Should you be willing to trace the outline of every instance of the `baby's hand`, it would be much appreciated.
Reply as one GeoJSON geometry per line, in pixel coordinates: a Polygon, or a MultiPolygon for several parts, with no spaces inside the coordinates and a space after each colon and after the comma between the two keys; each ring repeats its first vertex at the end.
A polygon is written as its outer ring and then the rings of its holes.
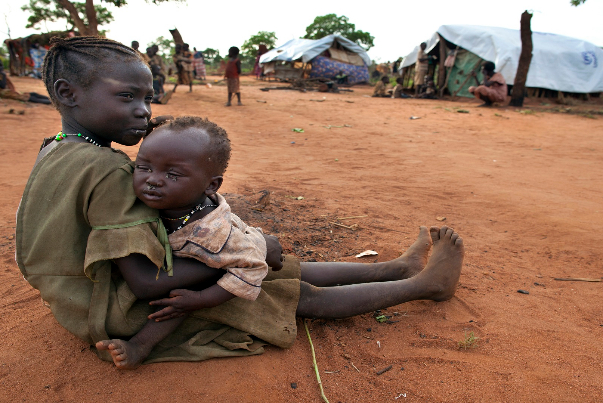
{"type": "Polygon", "coordinates": [[[149,120],[146,133],[147,135],[151,132],[158,126],[163,123],[169,120],[173,120],[174,118],[173,116],[169,115],[163,115],[155,117],[149,120]]]}
{"type": "Polygon", "coordinates": [[[282,254],[282,247],[277,237],[271,235],[263,234],[266,241],[267,250],[266,263],[271,267],[273,271],[278,271],[282,269],[283,265],[284,258],[282,254]]]}
{"type": "Polygon", "coordinates": [[[152,301],[148,304],[154,306],[158,305],[166,307],[148,316],[148,320],[153,320],[158,322],[175,318],[181,317],[190,312],[197,310],[202,304],[199,292],[192,291],[184,289],[171,290],[169,298],[152,301]]]}

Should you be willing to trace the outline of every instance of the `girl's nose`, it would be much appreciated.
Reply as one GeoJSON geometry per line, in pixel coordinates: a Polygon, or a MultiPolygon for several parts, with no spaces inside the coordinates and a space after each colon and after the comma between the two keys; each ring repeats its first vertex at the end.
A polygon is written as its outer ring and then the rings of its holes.
{"type": "Polygon", "coordinates": [[[136,117],[146,118],[150,118],[151,114],[151,110],[150,106],[143,102],[142,104],[138,106],[135,110],[135,113],[136,117]]]}

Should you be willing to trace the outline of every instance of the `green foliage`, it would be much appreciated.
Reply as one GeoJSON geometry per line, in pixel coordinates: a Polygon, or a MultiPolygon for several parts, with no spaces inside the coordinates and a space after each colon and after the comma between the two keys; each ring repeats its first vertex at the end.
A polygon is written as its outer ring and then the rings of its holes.
{"type": "MultiPolygon", "coordinates": [[[[158,45],[158,50],[157,54],[161,56],[165,63],[171,62],[172,56],[175,52],[175,45],[172,39],[170,39],[160,36],[152,43],[147,44],[147,47],[151,47],[153,45],[158,45]]],[[[141,49],[141,51],[145,52],[145,49],[141,49]]]]}
{"type": "MultiPolygon", "coordinates": [[[[28,5],[22,6],[22,10],[32,13],[28,18],[28,23],[25,28],[32,28],[40,30],[42,28],[40,25],[47,22],[54,22],[66,20],[66,30],[71,30],[75,28],[75,24],[70,14],[55,0],[30,0],[28,5]]],[[[105,7],[96,4],[94,7],[96,11],[98,23],[100,25],[108,24],[114,20],[112,13],[105,7]]],[[[87,18],[85,8],[85,2],[72,2],[83,21],[87,23],[87,18]]]]}
{"type": "Polygon", "coordinates": [[[335,14],[326,14],[328,15],[316,17],[313,23],[306,28],[306,35],[302,38],[309,39],[319,39],[332,34],[338,34],[362,46],[367,50],[374,46],[373,42],[374,38],[370,33],[355,29],[355,24],[350,23],[348,18],[344,16],[338,16],[335,14]]]}
{"type": "MultiPolygon", "coordinates": [[[[75,25],[72,17],[68,11],[62,6],[58,0],[29,0],[29,4],[21,7],[23,11],[28,11],[32,14],[28,18],[27,28],[42,29],[39,25],[48,22],[54,22],[66,20],[66,26],[67,30],[74,29],[75,25]]],[[[96,12],[98,26],[110,23],[114,20],[112,13],[107,8],[100,5],[94,5],[96,12]]],[[[85,2],[69,1],[76,9],[81,19],[88,25],[88,21],[85,9],[85,2]]],[[[101,0],[118,8],[127,5],[127,0],[101,0]]],[[[158,4],[169,1],[180,2],[186,2],[186,0],[144,0],[148,3],[158,4]]]]}
{"type": "Polygon", "coordinates": [[[249,39],[245,41],[241,48],[240,58],[242,65],[242,70],[253,70],[259,45],[264,44],[269,50],[274,48],[277,38],[275,32],[259,31],[256,35],[252,35],[249,39]]]}
{"type": "Polygon", "coordinates": [[[258,50],[258,46],[262,44],[267,46],[268,50],[274,48],[277,38],[275,32],[259,31],[257,34],[253,35],[247,40],[244,43],[241,48],[241,55],[255,58],[258,50]]]}
{"type": "Polygon", "coordinates": [[[202,52],[204,56],[204,60],[206,65],[209,65],[215,67],[218,65],[223,58],[220,54],[218,50],[212,48],[208,48],[203,51],[202,52]]]}
{"type": "Polygon", "coordinates": [[[570,2],[572,6],[576,6],[576,7],[586,2],[586,0],[570,0],[570,2]]]}

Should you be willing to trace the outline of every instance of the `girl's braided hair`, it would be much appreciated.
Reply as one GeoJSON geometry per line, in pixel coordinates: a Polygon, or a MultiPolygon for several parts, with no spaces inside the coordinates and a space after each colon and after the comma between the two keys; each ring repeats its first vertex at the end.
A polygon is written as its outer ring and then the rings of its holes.
{"type": "Polygon", "coordinates": [[[45,57],[43,65],[43,80],[54,106],[58,109],[59,104],[54,91],[54,85],[57,80],[62,79],[75,83],[85,88],[89,88],[95,78],[101,73],[99,65],[108,62],[117,63],[127,61],[144,61],[138,52],[123,44],[109,39],[92,36],[77,36],[79,37],[65,38],[53,37],[50,41],[51,46],[45,57]]]}
{"type": "Polygon", "coordinates": [[[215,123],[211,122],[206,118],[195,116],[184,116],[164,122],[160,127],[171,130],[175,132],[182,132],[188,129],[196,129],[205,133],[209,136],[213,163],[215,163],[220,175],[223,175],[228,166],[231,154],[231,143],[226,131],[215,123]]]}

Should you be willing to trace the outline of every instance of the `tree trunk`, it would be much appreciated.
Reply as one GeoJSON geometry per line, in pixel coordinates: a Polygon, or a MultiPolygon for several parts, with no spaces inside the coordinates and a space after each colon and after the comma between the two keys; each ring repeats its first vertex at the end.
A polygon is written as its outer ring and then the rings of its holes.
{"type": "Polygon", "coordinates": [[[89,35],[88,28],[80,17],[74,5],[70,1],[66,0],[58,0],[58,2],[64,9],[68,11],[74,22],[75,27],[79,31],[81,35],[89,35]]]}
{"type": "Polygon", "coordinates": [[[530,26],[532,15],[525,10],[521,17],[520,27],[520,32],[522,44],[522,48],[512,91],[512,97],[510,103],[511,106],[521,107],[523,105],[526,81],[532,56],[532,52],[533,48],[531,26],[530,26]]]}
{"type": "Polygon", "coordinates": [[[88,22],[88,35],[98,36],[98,24],[96,12],[93,2],[93,0],[86,0],[86,14],[88,22]]]}
{"type": "Polygon", "coordinates": [[[442,36],[438,34],[439,38],[439,66],[438,77],[437,81],[438,89],[443,89],[445,85],[446,75],[446,68],[444,65],[447,55],[447,50],[446,42],[442,36]]]}

